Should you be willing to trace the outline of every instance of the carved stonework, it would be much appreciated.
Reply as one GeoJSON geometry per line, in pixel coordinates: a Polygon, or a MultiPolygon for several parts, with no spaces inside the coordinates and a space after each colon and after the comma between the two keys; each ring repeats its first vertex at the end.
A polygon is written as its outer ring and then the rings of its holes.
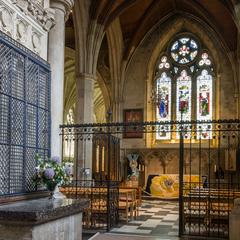
{"type": "Polygon", "coordinates": [[[43,7],[44,5],[44,0],[35,0],[37,4],[43,7]]]}
{"type": "Polygon", "coordinates": [[[42,0],[11,0],[13,4],[15,4],[24,14],[32,16],[43,28],[44,30],[49,31],[54,25],[55,24],[54,11],[50,9],[44,9],[43,2],[42,0]]]}
{"type": "Polygon", "coordinates": [[[0,31],[6,34],[13,39],[17,41],[27,48],[46,60],[47,58],[47,52],[48,32],[53,25],[54,21],[54,17],[55,11],[52,9],[43,9],[43,1],[31,0],[0,0],[0,31]]]}
{"type": "Polygon", "coordinates": [[[16,40],[17,40],[23,44],[28,40],[26,38],[27,34],[27,23],[23,20],[22,19],[18,19],[16,26],[16,40]]]}
{"type": "Polygon", "coordinates": [[[40,50],[41,42],[39,34],[38,35],[35,31],[32,35],[32,43],[33,51],[38,54],[40,54],[40,50]]]}
{"type": "Polygon", "coordinates": [[[12,22],[13,12],[11,10],[4,6],[0,6],[0,30],[2,31],[10,36],[12,36],[13,32],[13,20],[12,22]]]}

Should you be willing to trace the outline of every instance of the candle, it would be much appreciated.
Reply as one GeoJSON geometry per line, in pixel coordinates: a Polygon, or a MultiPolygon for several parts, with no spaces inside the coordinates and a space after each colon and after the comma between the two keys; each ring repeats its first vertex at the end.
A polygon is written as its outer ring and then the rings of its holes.
{"type": "Polygon", "coordinates": [[[105,149],[103,145],[102,150],[102,170],[104,173],[105,169],[105,149]]]}
{"type": "Polygon", "coordinates": [[[99,172],[99,145],[97,145],[96,150],[96,172],[99,172]]]}

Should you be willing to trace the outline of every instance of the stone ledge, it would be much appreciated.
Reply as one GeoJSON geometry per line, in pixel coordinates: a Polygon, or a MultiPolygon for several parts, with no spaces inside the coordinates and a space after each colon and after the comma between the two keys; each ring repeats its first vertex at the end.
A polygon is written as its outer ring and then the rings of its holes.
{"type": "Polygon", "coordinates": [[[10,204],[0,206],[0,224],[5,225],[19,225],[23,226],[32,225],[36,225],[48,222],[53,220],[72,215],[79,213],[89,206],[89,200],[85,199],[75,200],[77,199],[57,199],[41,198],[41,199],[22,201],[10,204]]]}

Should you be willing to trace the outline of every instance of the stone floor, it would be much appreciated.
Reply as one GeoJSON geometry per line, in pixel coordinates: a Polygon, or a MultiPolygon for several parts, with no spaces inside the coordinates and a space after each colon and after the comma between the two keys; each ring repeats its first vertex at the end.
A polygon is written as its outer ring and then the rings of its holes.
{"type": "Polygon", "coordinates": [[[154,237],[155,238],[162,237],[158,239],[169,239],[174,240],[178,239],[178,202],[171,202],[155,200],[143,200],[142,206],[139,211],[139,215],[136,219],[131,221],[127,224],[122,221],[120,222],[119,226],[112,229],[110,233],[115,233],[122,234],[142,236],[154,237]]]}
{"type": "MultiPolygon", "coordinates": [[[[168,240],[171,238],[157,237],[149,237],[145,236],[131,235],[116,234],[110,233],[106,233],[104,234],[100,234],[95,236],[90,240],[168,240]]],[[[171,239],[173,239],[172,237],[171,239]]]]}
{"type": "Polygon", "coordinates": [[[98,234],[93,237],[90,235],[83,234],[83,240],[89,239],[98,240],[108,240],[112,239],[116,240],[121,239],[126,240],[130,239],[135,240],[146,240],[144,239],[153,240],[178,240],[178,202],[167,201],[153,200],[143,200],[142,206],[139,210],[139,216],[135,219],[127,223],[126,223],[124,219],[120,220],[118,226],[114,228],[108,233],[102,234],[98,234]]]}

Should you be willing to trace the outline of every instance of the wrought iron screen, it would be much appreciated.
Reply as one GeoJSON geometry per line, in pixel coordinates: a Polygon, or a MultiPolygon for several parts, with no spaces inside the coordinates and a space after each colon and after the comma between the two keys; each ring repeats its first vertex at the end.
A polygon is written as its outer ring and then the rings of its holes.
{"type": "Polygon", "coordinates": [[[50,68],[48,63],[2,33],[0,33],[0,127],[0,196],[19,194],[35,191],[35,186],[32,181],[33,174],[35,173],[35,154],[38,153],[45,157],[49,155],[50,145],[50,68]]]}
{"type": "Polygon", "coordinates": [[[179,227],[180,235],[186,236],[211,238],[220,239],[229,239],[229,215],[233,207],[234,199],[240,197],[239,151],[240,147],[240,124],[239,120],[223,120],[203,123],[181,124],[180,159],[180,192],[179,196],[180,202],[180,214],[179,227]]]}
{"type": "MultiPolygon", "coordinates": [[[[111,179],[111,173],[115,173],[117,177],[112,179],[116,180],[121,179],[118,164],[120,160],[119,148],[116,148],[116,144],[121,145],[122,137],[128,133],[142,133],[142,142],[140,142],[139,147],[142,152],[151,147],[155,155],[161,157],[163,152],[168,152],[171,159],[175,159],[174,165],[174,175],[178,175],[178,179],[170,178],[164,188],[160,188],[159,185],[155,185],[156,192],[160,189],[164,189],[167,196],[176,192],[179,199],[179,235],[194,238],[228,239],[229,231],[229,215],[233,205],[234,199],[240,197],[240,119],[235,120],[199,121],[143,122],[96,124],[68,125],[61,126],[63,142],[64,146],[70,146],[74,147],[73,161],[78,162],[79,167],[85,166],[84,162],[91,158],[92,165],[87,166],[98,172],[103,172],[106,166],[103,162],[105,158],[102,157],[102,148],[108,146],[106,154],[108,166],[106,180],[111,179]],[[156,140],[156,133],[163,136],[169,133],[174,139],[174,141],[160,141],[156,140]],[[113,166],[118,171],[116,172],[110,167],[113,166]],[[152,145],[147,145],[150,138],[152,145]],[[85,149],[88,151],[81,151],[85,149]]],[[[163,173],[173,173],[173,172],[167,172],[166,167],[163,173]]],[[[77,169],[77,165],[75,175],[79,176],[77,169]]],[[[101,175],[100,182],[105,175],[101,175]]],[[[136,147],[132,151],[136,152],[136,147]]],[[[110,216],[114,212],[109,212],[110,216]]],[[[73,149],[69,147],[65,149],[73,149]]]]}

